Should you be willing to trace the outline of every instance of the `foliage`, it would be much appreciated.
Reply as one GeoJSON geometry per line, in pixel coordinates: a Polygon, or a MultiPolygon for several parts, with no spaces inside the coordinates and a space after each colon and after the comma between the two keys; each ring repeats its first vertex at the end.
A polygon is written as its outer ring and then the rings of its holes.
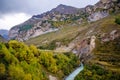
{"type": "Polygon", "coordinates": [[[114,40],[102,43],[101,44],[100,40],[96,40],[96,45],[97,45],[94,51],[95,53],[99,53],[97,52],[102,53],[112,53],[119,54],[120,50],[120,42],[119,44],[120,40],[120,37],[119,37],[114,40]]]}
{"type": "Polygon", "coordinates": [[[65,54],[59,54],[48,51],[41,51],[39,50],[33,45],[28,46],[21,42],[20,42],[13,40],[6,43],[0,43],[0,80],[48,80],[48,72],[57,75],[55,76],[59,75],[60,78],[65,77],[65,75],[68,75],[77,65],[77,63],[75,63],[78,60],[76,56],[72,54],[68,53],[69,55],[69,56],[65,54]],[[61,73],[58,72],[60,71],[61,73]],[[75,59],[75,62],[74,61],[75,59]],[[71,68],[68,68],[69,67],[71,68]]]}
{"type": "Polygon", "coordinates": [[[68,19],[64,21],[53,21],[51,22],[54,27],[61,27],[63,25],[68,24],[72,22],[72,20],[68,19]]]}
{"type": "Polygon", "coordinates": [[[120,37],[119,37],[115,39],[110,41],[105,42],[101,42],[101,40],[99,39],[96,40],[96,47],[93,52],[95,57],[96,58],[93,58],[90,62],[86,64],[84,70],[77,76],[75,80],[119,80],[120,78],[119,74],[120,75],[119,69],[120,71],[119,67],[120,53],[119,55],[120,49],[120,37]]]}
{"type": "Polygon", "coordinates": [[[51,43],[40,46],[39,47],[40,49],[44,49],[53,50],[57,47],[56,42],[55,40],[51,42],[51,43]]]}
{"type": "Polygon", "coordinates": [[[18,31],[26,31],[32,28],[32,25],[25,25],[19,28],[21,29],[18,31]]]}
{"type": "Polygon", "coordinates": [[[84,70],[80,73],[79,74],[75,79],[76,80],[119,80],[120,79],[119,74],[117,74],[114,72],[106,70],[100,66],[99,66],[96,64],[89,65],[91,64],[87,65],[86,64],[84,70]]]}
{"type": "Polygon", "coordinates": [[[120,17],[115,19],[115,23],[119,24],[120,26],[120,17]]]}

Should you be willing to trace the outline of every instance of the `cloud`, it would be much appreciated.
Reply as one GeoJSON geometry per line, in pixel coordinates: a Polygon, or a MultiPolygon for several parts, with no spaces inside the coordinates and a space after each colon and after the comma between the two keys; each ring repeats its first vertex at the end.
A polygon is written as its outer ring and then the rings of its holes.
{"type": "Polygon", "coordinates": [[[23,13],[18,13],[16,14],[9,14],[5,15],[0,18],[0,29],[8,29],[8,30],[12,27],[21,23],[22,23],[31,17],[30,15],[23,13]]]}
{"type": "Polygon", "coordinates": [[[89,4],[94,4],[100,0],[0,0],[0,12],[1,14],[6,13],[23,12],[29,14],[33,14],[31,15],[41,13],[49,10],[55,7],[60,4],[64,4],[73,6],[78,7],[83,7],[89,4]]]}

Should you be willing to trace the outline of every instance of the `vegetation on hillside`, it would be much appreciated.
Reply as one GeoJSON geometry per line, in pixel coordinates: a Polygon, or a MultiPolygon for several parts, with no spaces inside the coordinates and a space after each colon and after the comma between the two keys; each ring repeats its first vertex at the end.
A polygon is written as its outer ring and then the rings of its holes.
{"type": "Polygon", "coordinates": [[[80,73],[79,74],[75,79],[76,80],[119,80],[120,79],[120,75],[119,77],[120,73],[112,72],[114,71],[107,70],[103,67],[99,66],[101,65],[93,64],[88,64],[90,65],[85,65],[84,70],[80,73]]]}
{"type": "Polygon", "coordinates": [[[115,19],[115,23],[119,24],[120,26],[120,16],[115,19]]]}
{"type": "Polygon", "coordinates": [[[18,31],[26,31],[32,28],[34,26],[30,25],[25,25],[19,28],[21,29],[18,31]]]}
{"type": "Polygon", "coordinates": [[[86,27],[86,26],[83,27],[84,24],[81,24],[81,26],[77,24],[73,25],[71,24],[67,24],[69,25],[64,25],[64,27],[59,29],[59,31],[53,32],[46,34],[41,35],[37,37],[29,39],[30,40],[25,41],[25,43],[29,45],[29,44],[33,44],[39,47],[39,45],[41,49],[49,49],[49,46],[52,46],[48,44],[55,44],[57,42],[61,42],[62,44],[69,45],[67,44],[71,42],[69,41],[73,41],[71,40],[75,39],[76,35],[77,37],[80,32],[81,31],[87,28],[86,27]]]}
{"type": "Polygon", "coordinates": [[[115,40],[101,43],[101,42],[98,38],[96,41],[96,47],[93,52],[94,54],[94,58],[89,62],[91,63],[87,63],[85,66],[85,69],[77,76],[75,80],[120,80],[120,61],[119,63],[120,59],[120,37],[116,38],[115,40]]]}
{"type": "Polygon", "coordinates": [[[48,75],[53,74],[59,78],[63,78],[64,77],[74,70],[74,68],[78,66],[79,62],[77,57],[73,54],[68,53],[66,54],[61,54],[55,53],[51,51],[41,51],[38,49],[33,45],[28,46],[23,43],[19,42],[12,40],[14,41],[10,41],[7,43],[0,43],[0,80],[48,80],[48,75]]]}

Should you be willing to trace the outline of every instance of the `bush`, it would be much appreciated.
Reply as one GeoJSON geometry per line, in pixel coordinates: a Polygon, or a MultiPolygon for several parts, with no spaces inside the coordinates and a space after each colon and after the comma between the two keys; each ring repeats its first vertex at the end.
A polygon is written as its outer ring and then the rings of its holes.
{"type": "Polygon", "coordinates": [[[120,18],[116,18],[115,20],[115,24],[116,23],[120,25],[120,18]]]}
{"type": "MultiPolygon", "coordinates": [[[[61,78],[65,77],[65,75],[67,75],[73,71],[76,66],[77,58],[74,54],[66,53],[70,55],[62,54],[57,54],[52,51],[47,51],[45,50],[41,51],[38,49],[33,45],[28,46],[23,43],[12,40],[14,41],[10,41],[7,43],[0,43],[0,80],[48,80],[47,73],[45,72],[49,72],[55,74],[61,78]]],[[[53,48],[55,43],[51,43],[52,45],[53,48]]]]}

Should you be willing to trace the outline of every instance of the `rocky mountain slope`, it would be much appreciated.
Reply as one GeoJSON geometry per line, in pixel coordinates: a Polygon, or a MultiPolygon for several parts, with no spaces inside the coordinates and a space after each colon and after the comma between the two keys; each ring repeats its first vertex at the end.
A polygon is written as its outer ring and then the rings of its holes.
{"type": "Polygon", "coordinates": [[[95,25],[91,27],[91,29],[89,28],[85,34],[86,37],[82,38],[84,39],[79,39],[81,38],[80,34],[79,36],[76,49],[77,53],[77,56],[78,54],[80,58],[85,64],[85,69],[77,76],[75,80],[83,79],[84,80],[114,80],[118,80],[120,79],[119,74],[120,76],[120,61],[119,63],[120,57],[120,25],[118,24],[116,24],[116,20],[115,19],[116,17],[120,19],[120,14],[118,15],[110,16],[101,20],[93,24],[95,25]],[[97,23],[98,26],[95,26],[96,23],[97,23]],[[93,30],[92,27],[94,27],[95,28],[93,30]],[[92,52],[91,50],[92,48],[92,52]],[[87,37],[88,36],[90,37],[87,37]]]}
{"type": "Polygon", "coordinates": [[[67,23],[71,21],[69,20],[71,15],[77,14],[78,10],[77,8],[72,7],[64,5],[63,6],[62,4],[58,6],[50,11],[47,12],[39,15],[35,15],[27,21],[22,24],[16,26],[11,29],[9,33],[10,38],[12,38],[20,40],[20,41],[27,40],[32,37],[35,37],[42,34],[49,32],[58,30],[56,27],[58,26],[53,26],[56,24],[53,22],[61,21],[61,24],[63,24],[63,21],[67,21],[65,22],[67,23]]]}
{"type": "Polygon", "coordinates": [[[0,35],[0,42],[6,42],[8,41],[4,39],[3,36],[0,35]]]}
{"type": "Polygon", "coordinates": [[[92,5],[87,6],[84,8],[80,8],[80,9],[69,6],[63,5],[62,4],[53,9],[52,10],[45,13],[39,15],[35,15],[31,18],[22,24],[15,26],[9,31],[9,37],[12,39],[16,39],[20,41],[24,41],[37,36],[43,34],[47,34],[45,33],[56,31],[60,29],[63,25],[71,23],[76,23],[80,24],[86,21],[88,22],[92,22],[98,20],[107,16],[111,14],[119,11],[120,9],[120,4],[118,0],[100,0],[99,2],[92,6],[92,5]]]}
{"type": "Polygon", "coordinates": [[[6,39],[8,40],[9,38],[8,33],[9,35],[9,31],[7,30],[5,30],[1,29],[0,31],[0,35],[1,35],[6,39]]]}

